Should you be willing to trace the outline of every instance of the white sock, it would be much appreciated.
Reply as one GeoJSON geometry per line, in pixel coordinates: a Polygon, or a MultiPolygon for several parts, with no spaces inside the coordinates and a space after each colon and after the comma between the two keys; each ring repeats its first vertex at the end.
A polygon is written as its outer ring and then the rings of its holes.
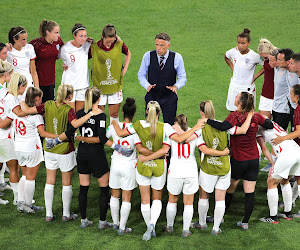
{"type": "Polygon", "coordinates": [[[160,215],[162,208],[162,204],[161,200],[153,200],[151,208],[151,217],[150,224],[153,224],[155,226],[158,219],[160,215]]]}
{"type": "Polygon", "coordinates": [[[10,185],[13,191],[14,197],[14,202],[17,202],[18,200],[18,182],[16,183],[11,183],[10,181],[10,185]]]}
{"type": "Polygon", "coordinates": [[[183,218],[183,230],[189,230],[190,226],[193,216],[194,208],[193,210],[193,205],[184,205],[183,218]]]}
{"type": "Polygon", "coordinates": [[[114,117],[110,117],[110,125],[114,119],[118,124],[119,122],[119,116],[115,118],[114,117]]]}
{"type": "Polygon", "coordinates": [[[141,212],[145,222],[147,226],[148,227],[150,223],[151,215],[151,213],[150,204],[141,204],[141,212]]]}
{"type": "Polygon", "coordinates": [[[130,213],[131,207],[131,203],[129,202],[125,202],[123,201],[121,206],[120,215],[120,224],[119,228],[122,230],[125,230],[126,224],[130,213]]]}
{"type": "Polygon", "coordinates": [[[52,207],[53,203],[54,189],[54,185],[48,184],[46,184],[45,187],[44,192],[45,204],[46,212],[46,216],[51,217],[53,217],[52,207]]]}
{"type": "Polygon", "coordinates": [[[111,215],[113,222],[113,224],[118,225],[119,225],[119,212],[120,206],[119,202],[120,198],[118,198],[111,196],[110,201],[110,205],[111,215]]]}
{"type": "Polygon", "coordinates": [[[298,186],[298,193],[300,199],[300,185],[296,185],[298,186]]]}
{"type": "Polygon", "coordinates": [[[284,212],[290,212],[292,209],[292,189],[290,183],[283,185],[281,185],[282,194],[284,205],[284,212]]]}
{"type": "Polygon", "coordinates": [[[278,210],[278,189],[276,188],[272,188],[274,189],[268,189],[267,194],[268,204],[270,212],[270,216],[277,216],[278,210]]]}
{"type": "Polygon", "coordinates": [[[223,201],[217,201],[215,202],[214,217],[214,223],[213,230],[218,231],[219,231],[219,228],[225,212],[225,200],[221,200],[223,201]]]}
{"type": "Polygon", "coordinates": [[[35,180],[26,180],[25,183],[24,194],[25,192],[25,204],[29,206],[32,206],[32,201],[34,196],[35,188],[35,180]]]}
{"type": "Polygon", "coordinates": [[[295,180],[292,190],[292,203],[294,203],[298,197],[299,196],[298,193],[298,186],[296,181],[295,180]]]}
{"type": "Polygon", "coordinates": [[[166,209],[167,226],[169,227],[173,227],[175,218],[176,217],[177,209],[177,203],[172,203],[168,202],[166,209]]]}
{"type": "Polygon", "coordinates": [[[26,176],[23,175],[20,179],[19,181],[18,188],[18,202],[24,202],[25,204],[25,194],[24,190],[25,186],[26,176]]]}
{"type": "Polygon", "coordinates": [[[62,191],[63,210],[63,216],[70,217],[70,209],[72,198],[73,193],[72,190],[72,185],[68,186],[63,186],[62,191]]]}
{"type": "Polygon", "coordinates": [[[5,163],[2,163],[2,169],[0,171],[0,184],[4,184],[5,183],[4,176],[6,166],[5,163]]]}
{"type": "Polygon", "coordinates": [[[201,225],[205,225],[206,224],[206,220],[207,214],[209,207],[209,200],[207,199],[199,199],[198,204],[199,221],[200,226],[201,225]]]}

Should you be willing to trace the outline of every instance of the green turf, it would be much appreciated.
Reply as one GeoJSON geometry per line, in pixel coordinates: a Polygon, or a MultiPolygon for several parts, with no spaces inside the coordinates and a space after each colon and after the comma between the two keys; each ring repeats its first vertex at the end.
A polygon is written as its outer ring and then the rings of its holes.
{"type": "MultiPolygon", "coordinates": [[[[24,26],[28,32],[30,40],[38,36],[39,23],[43,18],[56,20],[60,25],[62,40],[67,41],[72,39],[71,30],[75,22],[81,22],[87,27],[88,35],[96,40],[100,38],[101,31],[106,24],[112,23],[116,26],[117,32],[132,52],[132,59],[125,79],[124,96],[134,97],[137,101],[138,109],[135,120],[143,118],[144,100],[145,90],[139,85],[137,74],[143,54],[147,51],[154,49],[154,36],[160,32],[168,32],[171,37],[171,49],[178,52],[183,56],[188,80],[186,86],[179,91],[178,113],[184,112],[192,125],[199,117],[198,104],[204,99],[210,99],[214,102],[218,119],[224,119],[228,114],[225,104],[231,72],[224,60],[224,52],[236,45],[236,35],[246,27],[251,30],[252,37],[251,48],[256,50],[259,38],[266,37],[278,47],[290,47],[296,52],[300,51],[298,39],[299,25],[298,19],[300,2],[295,0],[287,1],[264,1],[260,0],[238,1],[231,0],[201,1],[192,0],[184,1],[122,1],[118,0],[109,2],[88,0],[84,1],[73,0],[55,1],[12,0],[1,3],[1,11],[0,42],[6,42],[9,29],[13,26],[24,26]]],[[[182,226],[182,200],[178,206],[178,214],[175,224],[175,231],[172,236],[166,235],[161,228],[165,223],[166,191],[163,200],[163,210],[157,225],[157,238],[145,243],[140,239],[146,228],[140,212],[140,198],[138,189],[134,190],[132,209],[127,225],[135,230],[131,235],[119,237],[111,229],[100,233],[95,225],[84,230],[80,229],[80,220],[68,223],[60,222],[62,212],[60,174],[55,188],[54,211],[59,220],[49,223],[44,222],[45,212],[40,212],[33,215],[19,214],[12,204],[12,193],[6,191],[5,197],[11,201],[7,206],[0,206],[0,249],[110,249],[168,249],[194,249],[198,248],[215,249],[249,248],[258,249],[298,249],[300,241],[298,237],[300,220],[286,221],[281,220],[278,225],[271,225],[258,222],[259,218],[268,214],[266,195],[266,174],[260,173],[256,191],[256,206],[251,219],[249,232],[244,232],[234,225],[243,216],[243,194],[240,189],[236,194],[231,208],[225,216],[226,223],[222,226],[223,234],[216,237],[210,236],[211,224],[208,231],[193,230],[193,235],[186,240],[180,237],[182,226]]],[[[96,180],[93,180],[89,193],[87,216],[97,224],[98,218],[98,189],[96,180]]],[[[35,199],[38,205],[44,205],[43,190],[45,182],[45,170],[43,164],[37,176],[35,199]]],[[[73,181],[73,194],[72,211],[79,212],[78,203],[79,181],[75,170],[73,181]]],[[[58,60],[56,83],[60,83],[62,71],[62,62],[58,60]]],[[[257,104],[262,87],[263,76],[257,82],[257,104]]],[[[193,219],[197,220],[197,200],[193,219]]],[[[210,215],[215,205],[211,202],[210,215]]],[[[112,152],[108,149],[108,158],[112,152]]],[[[294,212],[299,211],[295,207],[294,212]]]]}

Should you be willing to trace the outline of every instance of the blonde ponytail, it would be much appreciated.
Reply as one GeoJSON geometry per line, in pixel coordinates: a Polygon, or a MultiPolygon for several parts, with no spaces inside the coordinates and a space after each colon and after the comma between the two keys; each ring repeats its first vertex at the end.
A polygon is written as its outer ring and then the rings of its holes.
{"type": "Polygon", "coordinates": [[[151,101],[147,104],[147,108],[148,114],[146,120],[150,125],[150,129],[152,137],[154,138],[156,135],[156,128],[157,120],[156,118],[159,113],[161,110],[159,103],[156,101],[151,101]]]}
{"type": "Polygon", "coordinates": [[[57,91],[57,104],[58,106],[62,105],[65,100],[72,94],[73,94],[74,90],[72,85],[67,84],[64,84],[60,85],[57,91]]]}
{"type": "Polygon", "coordinates": [[[88,113],[88,111],[92,109],[92,105],[96,103],[99,99],[101,95],[101,91],[96,87],[91,87],[87,89],[85,95],[85,99],[84,112],[87,113],[88,113]]]}
{"type": "Polygon", "coordinates": [[[18,87],[21,86],[26,86],[27,84],[27,82],[26,77],[18,73],[13,73],[9,83],[9,93],[16,97],[18,96],[18,87]]]}

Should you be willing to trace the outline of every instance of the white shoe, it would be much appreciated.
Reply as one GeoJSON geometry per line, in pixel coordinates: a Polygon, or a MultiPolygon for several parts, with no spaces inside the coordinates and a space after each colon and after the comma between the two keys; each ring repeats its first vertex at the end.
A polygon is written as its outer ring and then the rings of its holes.
{"type": "Polygon", "coordinates": [[[9,184],[5,183],[1,183],[0,186],[0,191],[9,190],[11,190],[11,186],[9,184]]]}
{"type": "Polygon", "coordinates": [[[5,205],[9,203],[9,201],[8,200],[4,200],[0,198],[0,205],[5,205]]]}

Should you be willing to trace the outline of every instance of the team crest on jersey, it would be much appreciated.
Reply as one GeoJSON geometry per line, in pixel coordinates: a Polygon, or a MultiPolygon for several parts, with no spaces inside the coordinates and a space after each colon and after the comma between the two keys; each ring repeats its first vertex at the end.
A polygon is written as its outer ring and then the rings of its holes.
{"type": "Polygon", "coordinates": [[[60,45],[58,43],[56,46],[57,51],[58,50],[60,49],[60,45]]]}
{"type": "Polygon", "coordinates": [[[250,59],[248,58],[246,58],[245,61],[246,64],[249,64],[250,63],[250,59]]]}
{"type": "Polygon", "coordinates": [[[146,143],[146,147],[150,150],[152,151],[152,142],[151,141],[147,141],[146,143]]]}
{"type": "Polygon", "coordinates": [[[212,148],[215,149],[217,148],[219,143],[219,140],[216,136],[213,140],[213,144],[212,148]]]}
{"type": "Polygon", "coordinates": [[[25,54],[25,55],[28,59],[30,56],[29,51],[26,51],[25,54]]]}

